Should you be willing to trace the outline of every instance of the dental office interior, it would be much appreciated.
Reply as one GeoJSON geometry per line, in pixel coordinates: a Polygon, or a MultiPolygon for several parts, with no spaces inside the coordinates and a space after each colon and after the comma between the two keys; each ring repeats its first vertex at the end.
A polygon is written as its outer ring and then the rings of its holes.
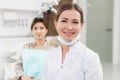
{"type": "Polygon", "coordinates": [[[81,38],[81,42],[87,46],[91,49],[99,54],[103,69],[103,72],[104,80],[120,80],[120,75],[119,77],[120,71],[120,22],[120,0],[11,0],[0,0],[0,80],[7,80],[7,77],[12,77],[15,75],[14,68],[14,61],[15,63],[14,56],[15,54],[19,53],[23,45],[34,40],[31,33],[30,28],[31,23],[34,17],[38,16],[43,17],[43,16],[47,18],[48,24],[50,31],[48,36],[47,37],[48,42],[52,37],[56,36],[57,33],[56,33],[52,23],[53,23],[50,17],[55,16],[50,13],[56,13],[56,9],[52,6],[56,6],[64,2],[66,2],[71,1],[76,2],[82,7],[84,14],[85,23],[81,33],[80,32],[81,38]],[[50,12],[47,11],[50,10],[50,12]]]}

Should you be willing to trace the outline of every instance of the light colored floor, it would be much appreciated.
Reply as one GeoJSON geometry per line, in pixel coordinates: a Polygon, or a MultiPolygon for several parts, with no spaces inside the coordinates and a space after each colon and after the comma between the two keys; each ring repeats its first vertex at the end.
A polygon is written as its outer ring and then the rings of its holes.
{"type": "Polygon", "coordinates": [[[103,68],[103,72],[104,80],[120,80],[120,66],[116,65],[118,66],[112,65],[112,63],[110,62],[102,62],[103,68]]]}

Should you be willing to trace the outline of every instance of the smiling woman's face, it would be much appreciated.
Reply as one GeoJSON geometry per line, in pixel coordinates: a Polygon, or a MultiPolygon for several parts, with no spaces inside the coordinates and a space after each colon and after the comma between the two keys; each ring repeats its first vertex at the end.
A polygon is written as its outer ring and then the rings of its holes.
{"type": "Polygon", "coordinates": [[[73,40],[80,32],[82,25],[81,21],[80,18],[81,20],[81,15],[80,14],[77,10],[73,9],[69,9],[71,10],[66,10],[61,13],[57,22],[56,23],[56,28],[58,33],[64,40],[69,41],[73,40]]]}

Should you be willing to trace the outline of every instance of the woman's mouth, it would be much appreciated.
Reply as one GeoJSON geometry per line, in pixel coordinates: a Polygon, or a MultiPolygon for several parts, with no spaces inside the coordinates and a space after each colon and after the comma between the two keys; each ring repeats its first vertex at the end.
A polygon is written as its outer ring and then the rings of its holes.
{"type": "Polygon", "coordinates": [[[74,32],[65,32],[63,33],[67,36],[70,36],[74,34],[74,32]]]}

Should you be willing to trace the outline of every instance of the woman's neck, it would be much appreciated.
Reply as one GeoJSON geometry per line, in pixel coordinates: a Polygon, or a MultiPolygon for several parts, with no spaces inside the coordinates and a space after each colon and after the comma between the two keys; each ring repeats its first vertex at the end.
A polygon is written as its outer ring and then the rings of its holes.
{"type": "Polygon", "coordinates": [[[62,45],[62,62],[63,64],[67,53],[69,50],[69,46],[62,45]]]}
{"type": "Polygon", "coordinates": [[[35,42],[35,46],[37,49],[41,49],[44,45],[46,41],[47,40],[43,39],[41,40],[36,40],[35,42]]]}

